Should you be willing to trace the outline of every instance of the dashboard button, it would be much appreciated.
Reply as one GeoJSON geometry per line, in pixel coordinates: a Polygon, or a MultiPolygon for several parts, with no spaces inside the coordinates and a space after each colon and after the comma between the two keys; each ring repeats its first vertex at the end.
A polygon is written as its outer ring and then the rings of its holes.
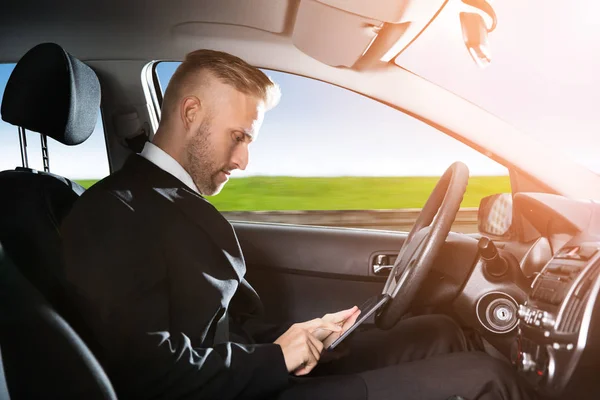
{"type": "Polygon", "coordinates": [[[519,307],[518,314],[520,318],[524,318],[530,313],[529,308],[521,304],[519,307]]]}
{"type": "Polygon", "coordinates": [[[560,281],[552,280],[544,280],[543,285],[544,288],[552,290],[552,291],[556,289],[561,283],[560,281]]]}
{"type": "Polygon", "coordinates": [[[555,291],[552,289],[545,291],[543,296],[542,299],[543,300],[547,302],[551,302],[555,295],[555,291]]]}
{"type": "Polygon", "coordinates": [[[548,265],[546,268],[547,271],[554,272],[560,272],[561,270],[562,264],[554,262],[549,264],[548,265]]]}
{"type": "Polygon", "coordinates": [[[555,320],[554,320],[553,316],[545,312],[544,311],[541,321],[543,327],[546,328],[553,328],[555,324],[555,320]]]}
{"type": "Polygon", "coordinates": [[[550,299],[550,304],[554,305],[558,305],[561,304],[562,300],[563,297],[561,293],[555,293],[551,300],[550,299]]]}
{"type": "Polygon", "coordinates": [[[533,371],[536,369],[536,363],[533,359],[531,355],[528,353],[523,353],[521,359],[521,367],[524,372],[528,372],[533,371]]]}
{"type": "Polygon", "coordinates": [[[562,248],[559,252],[555,257],[555,258],[562,259],[579,259],[579,255],[578,254],[580,249],[579,246],[573,246],[569,247],[566,247],[562,248]]]}
{"type": "Polygon", "coordinates": [[[578,273],[582,268],[582,266],[576,265],[562,265],[561,270],[561,272],[565,274],[578,273]]]}

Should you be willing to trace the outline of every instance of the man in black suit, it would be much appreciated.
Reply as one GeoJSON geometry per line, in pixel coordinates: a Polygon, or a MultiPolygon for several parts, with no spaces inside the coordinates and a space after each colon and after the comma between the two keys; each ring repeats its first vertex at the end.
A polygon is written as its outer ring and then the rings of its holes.
{"type": "Polygon", "coordinates": [[[468,351],[464,335],[452,321],[444,317],[420,317],[401,322],[390,332],[359,332],[349,341],[350,354],[316,367],[324,348],[355,322],[358,312],[356,307],[297,324],[275,327],[260,323],[261,304],[258,295],[244,278],[246,268],[233,227],[203,196],[218,194],[233,169],[244,170],[248,162],[248,146],[257,136],[265,111],[278,102],[278,87],[259,70],[226,53],[202,50],[189,54],[173,76],[165,94],[161,122],[152,143],[147,143],[141,155],[132,155],[122,169],[93,186],[78,201],[62,226],[66,275],[75,305],[79,308],[89,339],[122,398],[216,399],[253,398],[444,399],[456,394],[469,399],[525,398],[509,367],[480,352],[468,351]]]}

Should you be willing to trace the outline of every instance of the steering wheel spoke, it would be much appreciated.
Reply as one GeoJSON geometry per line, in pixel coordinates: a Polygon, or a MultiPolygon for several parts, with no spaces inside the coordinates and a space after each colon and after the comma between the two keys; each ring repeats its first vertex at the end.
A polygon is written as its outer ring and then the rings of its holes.
{"type": "Polygon", "coordinates": [[[383,329],[388,329],[394,326],[407,311],[445,241],[458,211],[467,187],[469,172],[465,164],[457,161],[449,167],[439,180],[402,246],[393,269],[388,277],[383,289],[383,294],[387,294],[392,298],[376,316],[376,324],[383,329]]]}

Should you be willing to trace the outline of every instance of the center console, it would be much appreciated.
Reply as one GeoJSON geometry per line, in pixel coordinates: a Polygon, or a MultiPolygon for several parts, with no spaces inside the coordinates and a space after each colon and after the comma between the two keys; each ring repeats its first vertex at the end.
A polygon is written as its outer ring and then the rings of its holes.
{"type": "MultiPolygon", "coordinates": [[[[600,366],[600,360],[596,361],[597,349],[600,349],[600,326],[596,321],[599,313],[594,314],[594,308],[600,288],[600,243],[580,241],[567,244],[547,263],[532,284],[532,288],[526,301],[518,307],[518,335],[512,350],[512,360],[518,371],[544,395],[560,397],[567,394],[569,398],[579,391],[589,392],[590,387],[600,388],[600,374],[596,372],[600,366]]],[[[599,398],[597,393],[589,398],[599,398]]]]}

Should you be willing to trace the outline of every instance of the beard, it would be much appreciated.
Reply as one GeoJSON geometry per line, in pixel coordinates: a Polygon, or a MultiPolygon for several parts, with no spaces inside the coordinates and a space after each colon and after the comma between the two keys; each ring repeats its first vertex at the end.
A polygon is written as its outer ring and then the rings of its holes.
{"type": "Polygon", "coordinates": [[[216,153],[209,139],[211,134],[211,127],[210,120],[208,119],[200,125],[197,133],[190,141],[187,147],[187,170],[201,194],[207,196],[211,196],[219,193],[225,183],[219,184],[216,179],[221,169],[213,158],[216,153]]]}

